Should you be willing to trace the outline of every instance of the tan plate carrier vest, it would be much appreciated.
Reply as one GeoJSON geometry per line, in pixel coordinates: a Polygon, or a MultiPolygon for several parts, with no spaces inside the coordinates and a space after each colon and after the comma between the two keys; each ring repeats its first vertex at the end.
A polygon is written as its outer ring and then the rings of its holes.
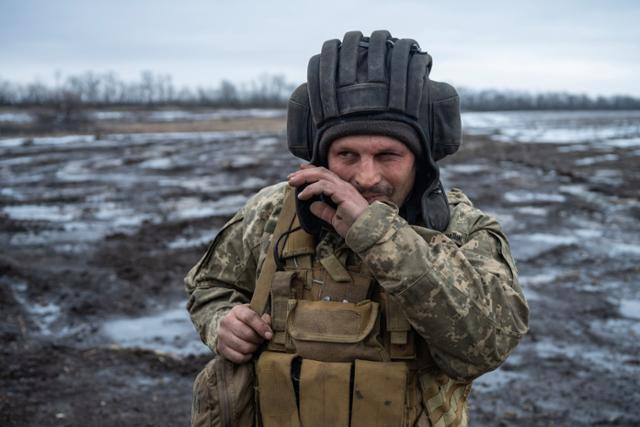
{"type": "Polygon", "coordinates": [[[321,259],[315,259],[315,242],[313,237],[298,227],[293,191],[288,190],[250,305],[258,313],[264,313],[269,301],[274,336],[256,362],[256,424],[266,427],[299,426],[307,427],[444,426],[467,425],[466,398],[470,390],[470,384],[454,381],[440,371],[430,357],[426,343],[415,333],[400,308],[373,279],[367,271],[346,268],[340,254],[333,254],[321,259]],[[284,263],[277,272],[274,254],[279,254],[284,263]]]}

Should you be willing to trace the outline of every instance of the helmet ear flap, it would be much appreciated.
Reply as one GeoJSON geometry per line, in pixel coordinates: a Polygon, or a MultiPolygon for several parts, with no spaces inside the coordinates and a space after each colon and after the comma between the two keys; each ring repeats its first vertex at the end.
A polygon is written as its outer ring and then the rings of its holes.
{"type": "Polygon", "coordinates": [[[297,157],[308,161],[312,158],[314,136],[309,98],[307,84],[305,83],[296,88],[292,94],[288,102],[287,115],[287,142],[290,152],[297,157]]]}
{"type": "Polygon", "coordinates": [[[450,221],[450,211],[446,194],[440,180],[436,180],[423,194],[421,198],[421,207],[423,219],[427,228],[443,232],[447,229],[450,221]]]}
{"type": "Polygon", "coordinates": [[[446,83],[430,81],[429,86],[431,93],[430,130],[432,153],[433,159],[437,161],[456,152],[459,148],[462,142],[462,126],[460,112],[460,100],[455,88],[446,83]]]}

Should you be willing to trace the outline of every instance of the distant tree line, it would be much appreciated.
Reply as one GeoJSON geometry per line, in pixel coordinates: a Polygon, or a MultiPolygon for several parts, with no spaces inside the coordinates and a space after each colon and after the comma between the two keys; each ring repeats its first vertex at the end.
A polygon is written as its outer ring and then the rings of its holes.
{"type": "MultiPolygon", "coordinates": [[[[225,79],[213,87],[176,87],[170,75],[142,72],[139,81],[125,82],[112,72],[100,73],[88,72],[63,78],[58,77],[53,85],[36,82],[24,84],[13,83],[0,78],[0,106],[33,107],[51,107],[70,114],[85,107],[124,106],[141,106],[158,107],[168,105],[190,107],[219,107],[232,108],[255,107],[272,108],[285,107],[287,100],[295,85],[287,81],[284,76],[263,74],[251,82],[238,84],[225,79]]],[[[460,87],[462,109],[468,111],[524,110],[609,110],[640,109],[640,98],[625,96],[592,97],[582,94],[574,94],[559,92],[530,93],[526,92],[494,90],[476,90],[460,87]]]]}
{"type": "Polygon", "coordinates": [[[640,109],[640,98],[620,95],[591,97],[584,94],[574,94],[563,92],[553,92],[533,93],[514,91],[482,90],[476,90],[465,88],[459,88],[462,110],[471,111],[539,110],[633,110],[640,109]]]}
{"type": "Polygon", "coordinates": [[[13,83],[0,78],[0,106],[38,106],[58,108],[62,105],[89,107],[116,106],[156,106],[171,105],[239,108],[246,107],[284,107],[290,94],[295,86],[285,80],[285,76],[264,74],[249,83],[235,84],[228,80],[222,80],[217,87],[202,88],[176,87],[172,81],[171,76],[144,71],[138,81],[125,82],[112,72],[100,73],[88,72],[78,75],[71,75],[62,80],[57,76],[55,84],[49,85],[39,82],[23,84],[13,83]]]}

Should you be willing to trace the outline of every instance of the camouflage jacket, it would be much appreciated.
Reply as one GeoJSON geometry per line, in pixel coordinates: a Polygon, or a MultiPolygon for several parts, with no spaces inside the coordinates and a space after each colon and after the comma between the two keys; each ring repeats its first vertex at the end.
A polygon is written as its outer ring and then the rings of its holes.
{"type": "MultiPolygon", "coordinates": [[[[448,193],[451,215],[449,227],[442,233],[422,227],[409,225],[392,206],[375,201],[350,228],[344,240],[333,234],[328,234],[317,243],[316,252],[318,256],[331,253],[346,246],[351,251],[347,265],[363,262],[381,286],[402,305],[408,320],[416,331],[427,343],[431,356],[440,369],[453,378],[470,380],[500,365],[527,331],[528,307],[517,279],[517,273],[506,238],[496,220],[477,209],[460,190],[454,189],[448,193]]],[[[249,302],[282,204],[286,182],[262,189],[224,226],[199,262],[192,268],[185,279],[189,300],[187,306],[194,324],[204,342],[215,352],[215,336],[219,321],[234,305],[249,302]]]]}

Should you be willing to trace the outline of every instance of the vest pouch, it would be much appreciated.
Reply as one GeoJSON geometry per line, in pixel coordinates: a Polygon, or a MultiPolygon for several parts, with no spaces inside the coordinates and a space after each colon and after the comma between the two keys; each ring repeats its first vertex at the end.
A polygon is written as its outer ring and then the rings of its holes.
{"type": "Polygon", "coordinates": [[[252,427],[254,423],[255,406],[254,395],[254,383],[255,379],[253,363],[248,363],[237,365],[221,357],[217,357],[208,363],[196,378],[193,388],[192,411],[191,426],[196,427],[252,427]]]}
{"type": "Polygon", "coordinates": [[[289,300],[289,306],[287,318],[287,331],[295,353],[303,358],[326,362],[350,362],[356,359],[379,361],[387,359],[385,350],[380,340],[379,307],[378,303],[366,300],[356,304],[343,302],[298,300],[289,300]]]}
{"type": "Polygon", "coordinates": [[[407,425],[406,420],[408,414],[406,402],[409,370],[405,362],[389,362],[385,363],[355,360],[354,381],[352,404],[351,427],[402,427],[407,425]]]}
{"type": "Polygon", "coordinates": [[[293,354],[265,351],[260,356],[256,364],[256,371],[258,387],[258,403],[263,427],[300,427],[300,419],[294,386],[291,376],[292,370],[292,363],[297,356],[293,354]]]}
{"type": "Polygon", "coordinates": [[[332,363],[303,359],[300,374],[300,414],[301,424],[305,427],[349,427],[351,371],[352,363],[332,363]]]}

